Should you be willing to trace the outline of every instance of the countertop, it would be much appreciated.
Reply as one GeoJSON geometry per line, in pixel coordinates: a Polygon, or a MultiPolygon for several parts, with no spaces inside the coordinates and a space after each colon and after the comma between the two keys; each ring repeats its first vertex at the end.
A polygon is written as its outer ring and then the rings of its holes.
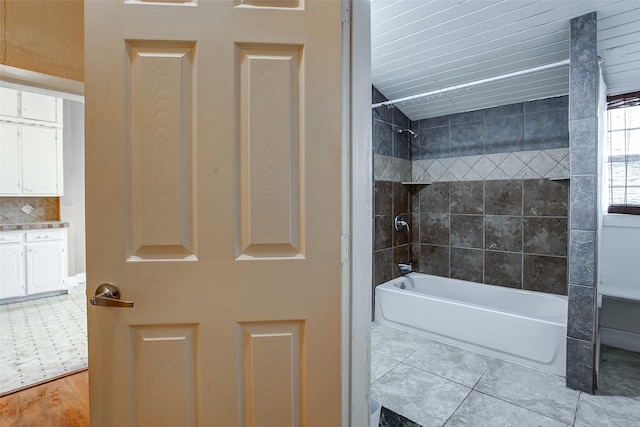
{"type": "Polygon", "coordinates": [[[12,224],[0,224],[0,232],[5,231],[15,231],[30,230],[45,229],[68,228],[70,223],[61,221],[46,221],[44,222],[16,223],[12,224]]]}

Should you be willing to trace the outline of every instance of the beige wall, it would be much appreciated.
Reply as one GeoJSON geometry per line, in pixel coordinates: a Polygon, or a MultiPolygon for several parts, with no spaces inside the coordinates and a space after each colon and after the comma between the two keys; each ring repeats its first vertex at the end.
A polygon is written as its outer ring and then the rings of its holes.
{"type": "Polygon", "coordinates": [[[84,81],[84,0],[0,0],[0,63],[10,66],[79,81],[84,81]]]}

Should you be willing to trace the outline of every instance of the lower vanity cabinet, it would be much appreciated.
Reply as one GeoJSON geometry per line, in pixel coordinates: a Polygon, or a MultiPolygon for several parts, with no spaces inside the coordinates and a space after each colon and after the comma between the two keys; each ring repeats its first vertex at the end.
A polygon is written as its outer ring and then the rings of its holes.
{"type": "MultiPolygon", "coordinates": [[[[0,298],[7,298],[34,295],[49,292],[65,290],[67,285],[67,229],[43,229],[41,230],[32,230],[15,233],[0,233],[0,239],[4,238],[4,242],[0,240],[0,258],[2,263],[0,273],[0,298]],[[19,244],[6,242],[11,234],[19,236],[19,244]]],[[[15,240],[15,236],[10,238],[15,240]]]]}
{"type": "Polygon", "coordinates": [[[6,298],[22,296],[25,294],[25,284],[24,277],[25,273],[24,262],[24,247],[22,243],[22,233],[0,233],[0,298],[6,298]]]}

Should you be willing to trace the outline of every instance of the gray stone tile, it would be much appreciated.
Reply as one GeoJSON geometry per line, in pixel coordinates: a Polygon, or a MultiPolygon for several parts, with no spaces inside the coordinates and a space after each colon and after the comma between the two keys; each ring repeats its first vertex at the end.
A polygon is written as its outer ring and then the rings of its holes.
{"type": "Polygon", "coordinates": [[[451,125],[449,133],[450,135],[450,156],[454,157],[484,154],[484,122],[472,122],[461,124],[451,125]]]}
{"type": "Polygon", "coordinates": [[[412,354],[426,343],[429,339],[384,325],[381,325],[371,331],[371,350],[400,362],[412,354]]]}
{"type": "Polygon", "coordinates": [[[556,97],[532,101],[525,102],[524,109],[526,114],[530,113],[534,113],[542,111],[551,110],[562,109],[567,110],[569,102],[568,96],[562,96],[556,97]]]}
{"type": "Polygon", "coordinates": [[[420,214],[420,243],[426,244],[445,245],[449,245],[450,223],[450,215],[446,214],[420,214]]]}
{"type": "Polygon", "coordinates": [[[379,379],[400,363],[400,362],[396,360],[383,355],[372,350],[371,355],[371,383],[373,383],[379,379]]]}
{"type": "Polygon", "coordinates": [[[596,396],[585,393],[581,394],[575,421],[575,427],[637,427],[640,423],[640,400],[632,398],[620,396],[596,396]]]}
{"type": "Polygon", "coordinates": [[[594,117],[570,122],[570,159],[571,173],[575,175],[597,174],[598,170],[598,159],[597,150],[598,144],[597,137],[596,122],[597,118],[594,117]]]}
{"type": "Polygon", "coordinates": [[[567,337],[567,355],[566,384],[568,388],[588,393],[593,393],[595,388],[594,379],[594,345],[590,342],[567,337]]]}
{"type": "Polygon", "coordinates": [[[569,74],[569,97],[570,101],[569,108],[569,120],[573,121],[596,117],[597,83],[597,78],[598,70],[597,61],[593,61],[580,63],[571,63],[569,74]]]}
{"type": "Polygon", "coordinates": [[[393,112],[393,124],[400,127],[407,129],[410,128],[411,123],[409,119],[407,117],[400,109],[394,107],[393,112]]]}
{"type": "Polygon", "coordinates": [[[392,266],[392,248],[374,252],[374,284],[377,285],[384,283],[392,279],[392,273],[393,275],[392,266]]]}
{"type": "Polygon", "coordinates": [[[420,213],[449,213],[450,198],[449,191],[449,183],[445,182],[440,182],[429,185],[422,186],[419,197],[420,209],[420,213]]]}
{"type": "Polygon", "coordinates": [[[515,288],[521,288],[522,284],[522,253],[517,253],[503,252],[485,251],[484,258],[484,283],[489,284],[515,288]]]}
{"type": "Polygon", "coordinates": [[[518,103],[512,104],[504,105],[486,109],[484,110],[485,114],[485,120],[493,119],[499,117],[522,114],[524,113],[524,103],[518,103]]]}
{"type": "Polygon", "coordinates": [[[569,289],[569,297],[567,335],[570,337],[590,342],[593,338],[595,310],[595,288],[588,286],[582,286],[570,284],[569,289]]]}
{"type": "Polygon", "coordinates": [[[568,181],[554,181],[543,179],[539,180],[523,180],[523,212],[525,216],[568,216],[568,203],[569,185],[568,181]]]}
{"type": "Polygon", "coordinates": [[[597,186],[596,175],[580,175],[571,177],[570,186],[570,202],[571,206],[570,215],[570,228],[573,230],[581,230],[596,231],[597,196],[596,190],[597,186]]]}
{"type": "Polygon", "coordinates": [[[485,215],[484,219],[485,249],[503,251],[518,252],[522,251],[522,218],[518,216],[499,216],[485,215]]]}
{"type": "MultiPolygon", "coordinates": [[[[387,106],[381,106],[373,109],[373,118],[374,120],[378,119],[388,123],[392,123],[393,117],[393,110],[395,107],[390,108],[387,106]]],[[[376,88],[372,86],[372,102],[375,103],[384,102],[389,100],[376,88]]]]}
{"type": "Polygon", "coordinates": [[[449,185],[449,194],[450,212],[457,214],[481,214],[483,211],[483,195],[484,193],[482,181],[471,181],[469,182],[451,182],[449,185]]]}
{"type": "Polygon", "coordinates": [[[565,387],[565,383],[562,377],[495,359],[496,360],[474,389],[476,390],[546,416],[563,422],[572,425],[578,401],[579,393],[565,387]]]}
{"type": "Polygon", "coordinates": [[[492,362],[492,358],[447,344],[434,341],[429,341],[422,347],[404,361],[405,364],[412,366],[456,382],[469,387],[473,387],[487,370],[492,362]]]}
{"type": "Polygon", "coordinates": [[[595,286],[595,271],[596,233],[592,231],[570,230],[569,258],[570,262],[569,269],[569,282],[572,284],[588,286],[595,286]]]}
{"type": "Polygon", "coordinates": [[[475,249],[451,248],[450,263],[450,277],[458,279],[481,283],[483,279],[483,251],[475,249]]]}
{"type": "Polygon", "coordinates": [[[388,181],[382,181],[376,180],[374,186],[375,208],[375,215],[393,215],[393,207],[392,203],[393,199],[393,183],[388,181]]]}
{"type": "Polygon", "coordinates": [[[444,116],[441,116],[430,118],[420,120],[414,123],[418,126],[421,131],[429,128],[445,126],[449,126],[450,118],[449,114],[444,116]]]}
{"type": "Polygon", "coordinates": [[[490,215],[522,215],[522,181],[518,180],[496,180],[494,181],[485,181],[485,214],[490,215]]]}
{"type": "Polygon", "coordinates": [[[393,142],[392,125],[388,123],[383,122],[379,120],[374,121],[373,137],[373,141],[374,153],[389,156],[393,156],[393,142]]]}
{"type": "Polygon", "coordinates": [[[596,13],[592,12],[575,18],[570,21],[571,29],[571,48],[570,53],[572,62],[576,63],[594,61],[597,59],[597,20],[596,13]]]}
{"type": "Polygon", "coordinates": [[[400,364],[372,385],[371,390],[372,397],[377,400],[384,406],[416,422],[425,427],[436,426],[442,426],[471,391],[469,388],[413,367],[404,364],[400,364]]]}
{"type": "Polygon", "coordinates": [[[523,220],[523,252],[533,254],[562,256],[567,257],[567,242],[568,238],[567,219],[563,218],[539,217],[525,217],[523,220]]]}
{"type": "Polygon", "coordinates": [[[393,182],[393,214],[394,216],[400,213],[404,213],[409,212],[409,194],[406,186],[399,182],[393,182]]]}
{"type": "Polygon", "coordinates": [[[379,251],[377,250],[386,249],[392,247],[392,237],[393,225],[392,226],[393,221],[391,215],[376,215],[374,218],[374,250],[379,251]]]}
{"type": "Polygon", "coordinates": [[[571,424],[566,424],[556,420],[482,393],[472,391],[467,398],[445,425],[447,427],[459,427],[480,426],[503,427],[523,426],[532,427],[536,426],[543,427],[564,427],[571,424]]]}
{"type": "Polygon", "coordinates": [[[485,125],[485,154],[513,152],[514,151],[522,151],[524,146],[524,115],[509,115],[486,120],[485,125]]]}
{"type": "Polygon", "coordinates": [[[442,158],[449,157],[450,153],[450,149],[449,126],[441,126],[443,127],[424,128],[419,135],[414,141],[419,141],[419,144],[424,148],[417,154],[419,155],[418,159],[433,158],[442,158]]]}
{"type": "Polygon", "coordinates": [[[562,295],[567,295],[567,259],[559,257],[542,256],[523,254],[523,289],[557,294],[562,295]]]}
{"type": "Polygon", "coordinates": [[[419,271],[422,273],[435,275],[445,277],[449,277],[449,256],[450,248],[447,246],[421,245],[420,250],[419,271]]]}
{"type": "Polygon", "coordinates": [[[393,264],[392,268],[393,274],[392,273],[393,278],[397,278],[397,277],[401,276],[401,273],[397,266],[400,263],[407,264],[411,263],[411,257],[409,251],[410,245],[406,244],[401,246],[397,246],[393,248],[393,264]]]}
{"type": "MultiPolygon", "coordinates": [[[[396,128],[393,135],[393,156],[397,158],[406,159],[411,159],[411,143],[414,138],[411,134],[407,132],[399,133],[396,128]]],[[[405,129],[410,126],[404,127],[405,129]]]]}
{"type": "Polygon", "coordinates": [[[477,110],[473,111],[455,114],[450,115],[450,124],[454,125],[473,122],[480,122],[484,121],[485,117],[485,110],[477,110]]]}
{"type": "Polygon", "coordinates": [[[479,215],[450,215],[450,244],[452,247],[467,248],[483,248],[483,217],[479,215]]]}
{"type": "Polygon", "coordinates": [[[525,151],[569,147],[568,114],[567,110],[561,110],[549,110],[526,114],[524,122],[524,143],[523,148],[525,151]]]}

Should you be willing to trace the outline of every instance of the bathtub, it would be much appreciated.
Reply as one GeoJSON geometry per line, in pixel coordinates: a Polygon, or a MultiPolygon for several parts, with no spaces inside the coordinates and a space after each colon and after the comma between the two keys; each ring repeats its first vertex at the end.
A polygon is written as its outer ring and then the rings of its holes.
{"type": "Polygon", "coordinates": [[[566,326],[568,298],[563,296],[481,284],[417,273],[411,273],[375,287],[375,321],[479,353],[564,376],[566,367],[566,326]]]}

